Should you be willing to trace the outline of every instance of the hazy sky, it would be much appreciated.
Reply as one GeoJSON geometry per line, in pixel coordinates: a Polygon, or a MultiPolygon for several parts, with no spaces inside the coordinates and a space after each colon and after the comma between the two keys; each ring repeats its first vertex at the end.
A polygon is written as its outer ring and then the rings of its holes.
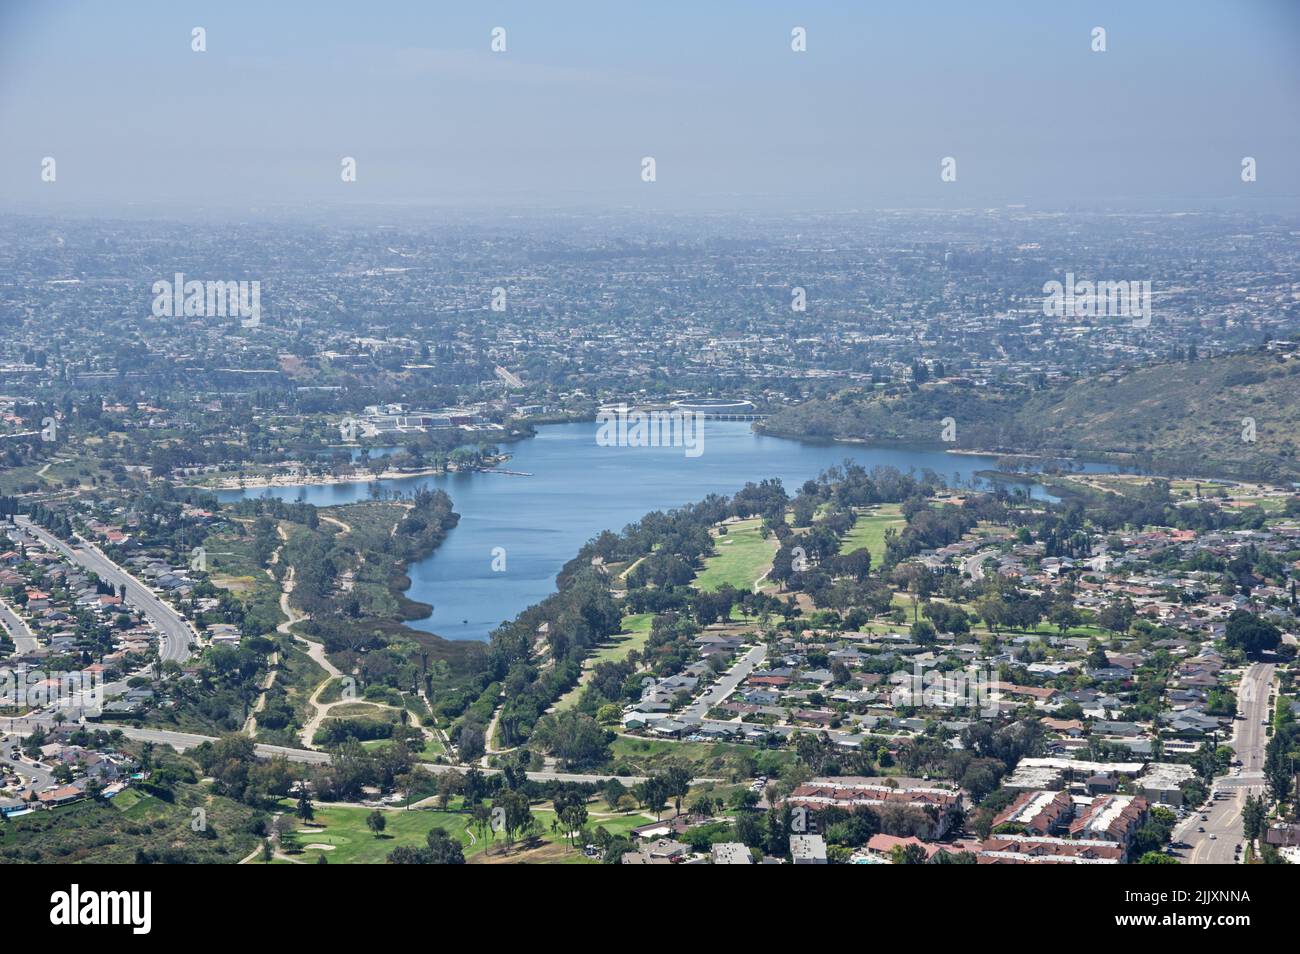
{"type": "Polygon", "coordinates": [[[919,2],[873,4],[705,2],[337,3],[19,2],[0,0],[0,210],[145,208],[181,213],[197,208],[324,207],[347,203],[693,208],[826,209],[1006,203],[1207,206],[1229,201],[1260,208],[1295,207],[1300,169],[1300,2],[919,2]],[[641,157],[656,157],[658,182],[641,182],[641,157]],[[1258,182],[1240,182],[1243,156],[1258,160],[1258,182]],[[791,28],[807,28],[807,53],[791,52],[791,28]],[[506,28],[507,53],[490,52],[490,31],[506,28]],[[357,182],[339,179],[343,156],[358,160],[357,182]],[[957,159],[957,182],[939,181],[944,156],[957,159]],[[57,182],[40,182],[41,160],[57,160],[57,182]],[[206,28],[207,52],[190,50],[194,26],[206,28]],[[1092,52],[1090,31],[1106,28],[1107,52],[1092,52]]]}

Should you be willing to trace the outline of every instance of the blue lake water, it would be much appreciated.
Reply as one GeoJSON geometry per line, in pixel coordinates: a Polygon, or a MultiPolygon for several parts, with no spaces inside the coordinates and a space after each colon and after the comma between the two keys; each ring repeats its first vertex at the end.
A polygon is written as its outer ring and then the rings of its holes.
{"type": "MultiPolygon", "coordinates": [[[[733,494],[747,482],[778,476],[792,495],[802,482],[847,459],[865,466],[893,466],[903,471],[931,469],[951,483],[996,466],[996,457],[949,454],[935,450],[804,443],[754,434],[747,422],[707,422],[702,454],[690,459],[680,447],[598,447],[595,423],[546,425],[533,438],[501,446],[513,456],[505,468],[533,476],[472,473],[383,481],[380,485],[408,492],[419,486],[441,487],[450,495],[461,521],[435,553],[411,567],[409,597],[434,606],[432,616],[409,625],[451,639],[485,640],[493,628],[554,591],[556,574],[580,547],[602,530],[620,530],[649,511],[668,509],[701,499],[709,493],[733,494]],[[505,550],[505,572],[493,571],[493,552],[499,547],[505,550]]],[[[222,492],[222,501],[264,495],[328,506],[368,499],[371,485],[356,483],[222,492]]],[[[1041,499],[1048,495],[1035,484],[1030,493],[1041,499]]]]}

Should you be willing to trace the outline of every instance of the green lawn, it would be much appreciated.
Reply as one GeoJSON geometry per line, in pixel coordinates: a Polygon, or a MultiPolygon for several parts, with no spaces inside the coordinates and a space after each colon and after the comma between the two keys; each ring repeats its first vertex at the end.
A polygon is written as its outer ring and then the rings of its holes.
{"type": "Polygon", "coordinates": [[[865,547],[871,554],[873,568],[882,562],[885,550],[885,532],[890,528],[901,531],[906,522],[901,515],[897,504],[882,504],[865,513],[860,513],[854,526],[845,536],[841,548],[841,553],[848,553],[865,547]]]}
{"type": "MultiPolygon", "coordinates": [[[[467,855],[482,847],[473,846],[467,827],[472,820],[468,814],[430,810],[384,810],[386,826],[381,837],[376,838],[365,825],[371,809],[351,807],[329,807],[318,803],[315,807],[314,823],[298,825],[293,839],[303,852],[293,856],[313,864],[321,854],[326,855],[329,863],[360,864],[384,863],[389,853],[397,846],[424,847],[427,834],[435,825],[447,831],[461,843],[467,855]],[[329,845],[330,849],[306,847],[309,845],[329,845]]],[[[292,806],[284,803],[291,812],[292,806]]]]}
{"type": "MultiPolygon", "coordinates": [[[[418,759],[433,761],[445,754],[445,747],[442,742],[435,738],[426,738],[422,749],[413,752],[418,759]]],[[[373,750],[390,748],[394,743],[393,739],[374,739],[361,742],[364,748],[373,750]]]]}
{"type": "MultiPolygon", "coordinates": [[[[384,864],[389,853],[397,846],[425,847],[427,834],[434,826],[442,828],[459,841],[467,858],[486,850],[491,842],[479,840],[473,831],[471,815],[462,812],[421,809],[384,811],[386,825],[382,836],[377,838],[366,826],[366,818],[372,810],[365,808],[329,806],[317,803],[314,822],[297,824],[293,840],[302,851],[292,856],[306,863],[315,863],[323,853],[330,864],[384,864]],[[308,848],[307,845],[329,845],[330,849],[308,848]]],[[[647,821],[638,814],[590,818],[589,827],[604,826],[612,833],[621,834],[647,821]]],[[[550,830],[555,817],[553,811],[534,808],[532,813],[541,826],[543,841],[553,843],[564,843],[563,833],[550,830]]],[[[562,861],[576,863],[591,861],[577,850],[565,852],[562,861]]],[[[588,810],[594,813],[606,809],[602,801],[592,801],[588,810]]],[[[286,800],[281,803],[291,813],[294,804],[286,800]]]]}
{"type": "Polygon", "coordinates": [[[777,775],[795,761],[795,754],[789,749],[767,749],[739,743],[705,743],[650,739],[618,734],[611,746],[611,757],[605,769],[616,769],[632,775],[643,775],[661,771],[673,764],[685,764],[695,776],[722,779],[748,777],[754,774],[777,775]]]}
{"type": "Polygon", "coordinates": [[[565,710],[577,704],[590,673],[596,665],[602,662],[616,662],[625,659],[631,651],[643,651],[649,637],[654,614],[650,613],[629,614],[622,619],[622,632],[597,649],[584,663],[582,676],[577,685],[561,696],[556,705],[557,710],[565,710]]]}
{"type": "Polygon", "coordinates": [[[756,518],[727,524],[727,534],[715,537],[716,554],[705,559],[705,565],[694,581],[694,587],[706,592],[715,592],[727,583],[743,592],[751,591],[760,578],[769,570],[777,548],[776,537],[770,534],[766,540],[760,534],[761,520],[756,518]]]}
{"type": "Polygon", "coordinates": [[[590,658],[593,663],[624,660],[631,651],[643,651],[650,635],[654,613],[641,613],[628,615],[623,618],[620,634],[598,649],[590,658]]]}

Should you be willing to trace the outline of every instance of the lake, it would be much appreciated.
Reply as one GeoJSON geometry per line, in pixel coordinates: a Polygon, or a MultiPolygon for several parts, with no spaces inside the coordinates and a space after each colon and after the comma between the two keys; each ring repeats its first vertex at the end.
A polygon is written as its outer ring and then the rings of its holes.
{"type": "MultiPolygon", "coordinates": [[[[472,473],[381,481],[382,486],[407,492],[419,486],[441,487],[450,495],[461,520],[434,554],[410,567],[410,598],[433,605],[432,616],[409,625],[451,639],[485,640],[493,628],[554,591],[556,574],[584,543],[605,529],[618,531],[650,511],[668,509],[701,499],[709,493],[733,494],[747,482],[778,476],[792,495],[803,482],[847,458],[866,467],[892,466],[904,471],[929,468],[949,481],[968,481],[976,471],[996,468],[996,457],[949,454],[937,450],[865,446],[854,444],[812,444],[753,434],[749,423],[708,421],[705,429],[702,455],[688,458],[681,447],[598,447],[595,422],[540,426],[536,437],[502,446],[513,457],[504,467],[533,476],[472,473]],[[494,548],[504,549],[505,572],[493,571],[494,548]]],[[[355,483],[221,492],[222,501],[264,495],[328,506],[368,499],[370,484],[355,483]]],[[[1041,499],[1048,496],[1041,486],[1033,485],[1030,493],[1041,499]]]]}

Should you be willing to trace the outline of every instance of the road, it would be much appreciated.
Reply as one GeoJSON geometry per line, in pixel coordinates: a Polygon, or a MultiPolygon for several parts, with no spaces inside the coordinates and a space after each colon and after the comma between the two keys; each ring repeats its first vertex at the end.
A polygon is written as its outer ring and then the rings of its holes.
{"type": "MultiPolygon", "coordinates": [[[[181,751],[195,747],[206,741],[217,741],[217,737],[198,734],[109,723],[87,723],[88,727],[101,728],[107,731],[118,729],[129,739],[168,745],[181,751]]],[[[526,772],[528,779],[540,782],[550,781],[599,784],[615,777],[628,787],[646,781],[645,776],[616,776],[609,774],[594,774],[572,773],[546,770],[526,772]]],[[[328,764],[331,759],[330,753],[259,743],[255,747],[256,754],[264,759],[282,756],[289,761],[312,764],[328,764]]],[[[18,732],[30,733],[36,727],[50,728],[54,723],[51,713],[37,716],[0,719],[0,728],[9,733],[18,732]]],[[[421,767],[436,775],[452,771],[465,772],[469,767],[431,763],[420,763],[421,767]]],[[[498,769],[479,769],[485,774],[497,774],[498,769]]]]}
{"type": "Polygon", "coordinates": [[[1269,697],[1275,666],[1271,663],[1256,663],[1251,665],[1242,679],[1239,688],[1239,710],[1246,718],[1235,723],[1233,743],[1238,758],[1243,762],[1242,775],[1248,777],[1254,775],[1262,778],[1265,750],[1268,740],[1265,723],[1270,720],[1269,697]]]}
{"type": "Polygon", "coordinates": [[[1275,666],[1270,663],[1253,663],[1243,676],[1238,689],[1238,711],[1244,717],[1234,721],[1232,745],[1242,765],[1239,773],[1215,778],[1213,789],[1227,793],[1228,797],[1212,800],[1203,820],[1201,812],[1195,812],[1174,833],[1173,840],[1187,843],[1190,847],[1179,852],[1182,861],[1194,864],[1234,864],[1238,858],[1234,849],[1244,841],[1241,814],[1247,793],[1259,794],[1263,788],[1264,751],[1267,741],[1264,722],[1270,718],[1269,697],[1275,666]]]}
{"type": "Polygon", "coordinates": [[[960,559],[960,571],[969,575],[972,581],[978,581],[982,579],[984,574],[983,563],[991,555],[993,551],[983,550],[960,559]]]}
{"type": "Polygon", "coordinates": [[[22,654],[36,651],[39,647],[39,643],[27,625],[9,606],[6,602],[0,599],[0,623],[9,634],[14,643],[18,654],[22,654]]]}
{"type": "Polygon", "coordinates": [[[103,580],[120,589],[125,587],[126,601],[145,615],[162,635],[160,660],[182,662],[191,656],[190,645],[196,638],[196,634],[185,619],[127,571],[112,561],[96,548],[89,544],[69,546],[26,518],[19,516],[14,519],[20,527],[86,570],[93,572],[103,580]]]}
{"type": "Polygon", "coordinates": [[[697,699],[683,709],[683,714],[703,720],[707,712],[724,701],[750,674],[766,658],[766,646],[760,645],[751,649],[739,659],[724,676],[697,699]]]}

